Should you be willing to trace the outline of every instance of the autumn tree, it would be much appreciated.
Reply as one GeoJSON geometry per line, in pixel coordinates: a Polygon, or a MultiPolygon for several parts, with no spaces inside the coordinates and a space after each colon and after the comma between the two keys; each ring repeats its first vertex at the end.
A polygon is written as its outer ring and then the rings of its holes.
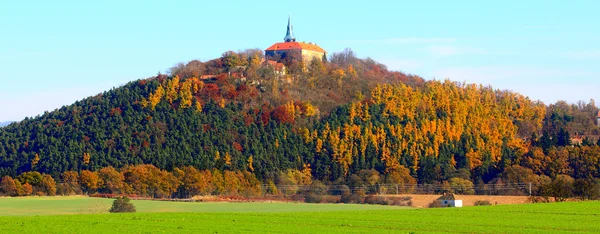
{"type": "Polygon", "coordinates": [[[0,188],[1,188],[3,193],[9,196],[16,196],[18,195],[18,191],[14,180],[9,176],[3,176],[2,179],[0,183],[0,188]]]}
{"type": "MultiPolygon", "coordinates": [[[[19,195],[28,196],[33,194],[33,186],[28,183],[26,183],[22,185],[22,193],[19,195]]],[[[18,181],[15,181],[15,183],[18,183],[18,181]]]]}
{"type": "Polygon", "coordinates": [[[411,190],[410,186],[412,185],[416,185],[417,184],[417,180],[413,177],[410,174],[410,170],[403,166],[401,166],[395,170],[391,171],[387,173],[385,178],[385,182],[389,184],[394,184],[398,185],[399,189],[398,193],[399,192],[411,192],[411,190]]]}
{"type": "Polygon", "coordinates": [[[186,176],[181,179],[187,195],[189,197],[197,195],[210,195],[214,189],[212,178],[212,173],[209,171],[198,171],[195,167],[187,166],[182,169],[186,176]]]}
{"type": "Polygon", "coordinates": [[[76,194],[80,192],[81,192],[81,187],[79,183],[79,173],[75,171],[65,171],[67,172],[63,172],[61,176],[64,184],[63,191],[62,192],[67,195],[76,194]]]}
{"type": "Polygon", "coordinates": [[[184,109],[192,106],[192,98],[193,100],[192,92],[193,80],[191,79],[187,79],[187,80],[183,82],[179,91],[180,104],[180,108],[184,109]]]}
{"type": "Polygon", "coordinates": [[[98,176],[100,181],[103,181],[102,191],[107,193],[120,194],[125,193],[124,177],[121,173],[111,166],[105,167],[97,171],[98,176]]]}
{"type": "Polygon", "coordinates": [[[96,192],[98,188],[102,185],[102,182],[97,173],[87,170],[83,170],[80,174],[80,178],[79,180],[83,189],[86,194],[91,194],[96,192]]]}
{"type": "Polygon", "coordinates": [[[171,105],[178,97],[178,92],[180,84],[180,80],[178,76],[175,76],[175,77],[167,81],[167,84],[165,92],[165,98],[171,105]]]}
{"type": "Polygon", "coordinates": [[[43,192],[47,195],[52,196],[56,195],[56,191],[57,191],[56,187],[56,183],[54,179],[49,175],[47,174],[43,174],[43,175],[40,186],[43,192]]]}

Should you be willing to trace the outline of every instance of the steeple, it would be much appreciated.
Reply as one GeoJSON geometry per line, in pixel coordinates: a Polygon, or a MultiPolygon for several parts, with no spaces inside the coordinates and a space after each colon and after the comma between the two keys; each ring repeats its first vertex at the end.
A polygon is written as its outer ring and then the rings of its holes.
{"type": "Polygon", "coordinates": [[[291,22],[291,16],[289,16],[288,19],[288,23],[286,36],[284,37],[284,41],[287,42],[295,42],[296,40],[296,39],[293,34],[293,28],[291,22]]]}

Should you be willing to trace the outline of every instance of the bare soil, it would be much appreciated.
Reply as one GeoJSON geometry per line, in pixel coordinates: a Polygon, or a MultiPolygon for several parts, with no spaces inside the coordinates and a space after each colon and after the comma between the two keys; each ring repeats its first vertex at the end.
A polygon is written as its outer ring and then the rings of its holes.
{"type": "MultiPolygon", "coordinates": [[[[455,195],[455,199],[463,201],[463,206],[474,206],[475,201],[485,200],[489,201],[492,205],[509,204],[520,204],[529,203],[529,196],[507,196],[485,195],[455,195]]],[[[399,194],[397,195],[382,195],[389,197],[412,197],[412,207],[428,207],[429,204],[441,196],[441,195],[410,194],[399,194]]]]}

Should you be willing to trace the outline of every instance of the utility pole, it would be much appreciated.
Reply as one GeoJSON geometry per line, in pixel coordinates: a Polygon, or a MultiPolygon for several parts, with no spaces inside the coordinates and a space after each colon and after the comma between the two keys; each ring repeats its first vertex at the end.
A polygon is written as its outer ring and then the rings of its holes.
{"type": "Polygon", "coordinates": [[[529,182],[529,195],[532,196],[532,184],[533,183],[529,182]]]}

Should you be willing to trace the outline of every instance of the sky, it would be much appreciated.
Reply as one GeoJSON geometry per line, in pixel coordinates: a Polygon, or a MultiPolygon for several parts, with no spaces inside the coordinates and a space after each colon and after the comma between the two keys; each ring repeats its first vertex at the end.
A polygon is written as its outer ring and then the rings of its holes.
{"type": "Polygon", "coordinates": [[[450,80],[488,85],[498,89],[515,91],[548,104],[561,100],[571,103],[600,99],[600,13],[600,1],[398,1],[209,1],[56,1],[0,0],[0,121],[17,121],[49,111],[135,80],[166,72],[177,63],[198,59],[204,61],[219,57],[224,51],[254,48],[264,49],[276,42],[282,41],[286,31],[287,17],[291,15],[297,41],[315,42],[330,53],[350,48],[360,57],[369,57],[387,65],[388,69],[418,75],[426,79],[450,80]]]}

